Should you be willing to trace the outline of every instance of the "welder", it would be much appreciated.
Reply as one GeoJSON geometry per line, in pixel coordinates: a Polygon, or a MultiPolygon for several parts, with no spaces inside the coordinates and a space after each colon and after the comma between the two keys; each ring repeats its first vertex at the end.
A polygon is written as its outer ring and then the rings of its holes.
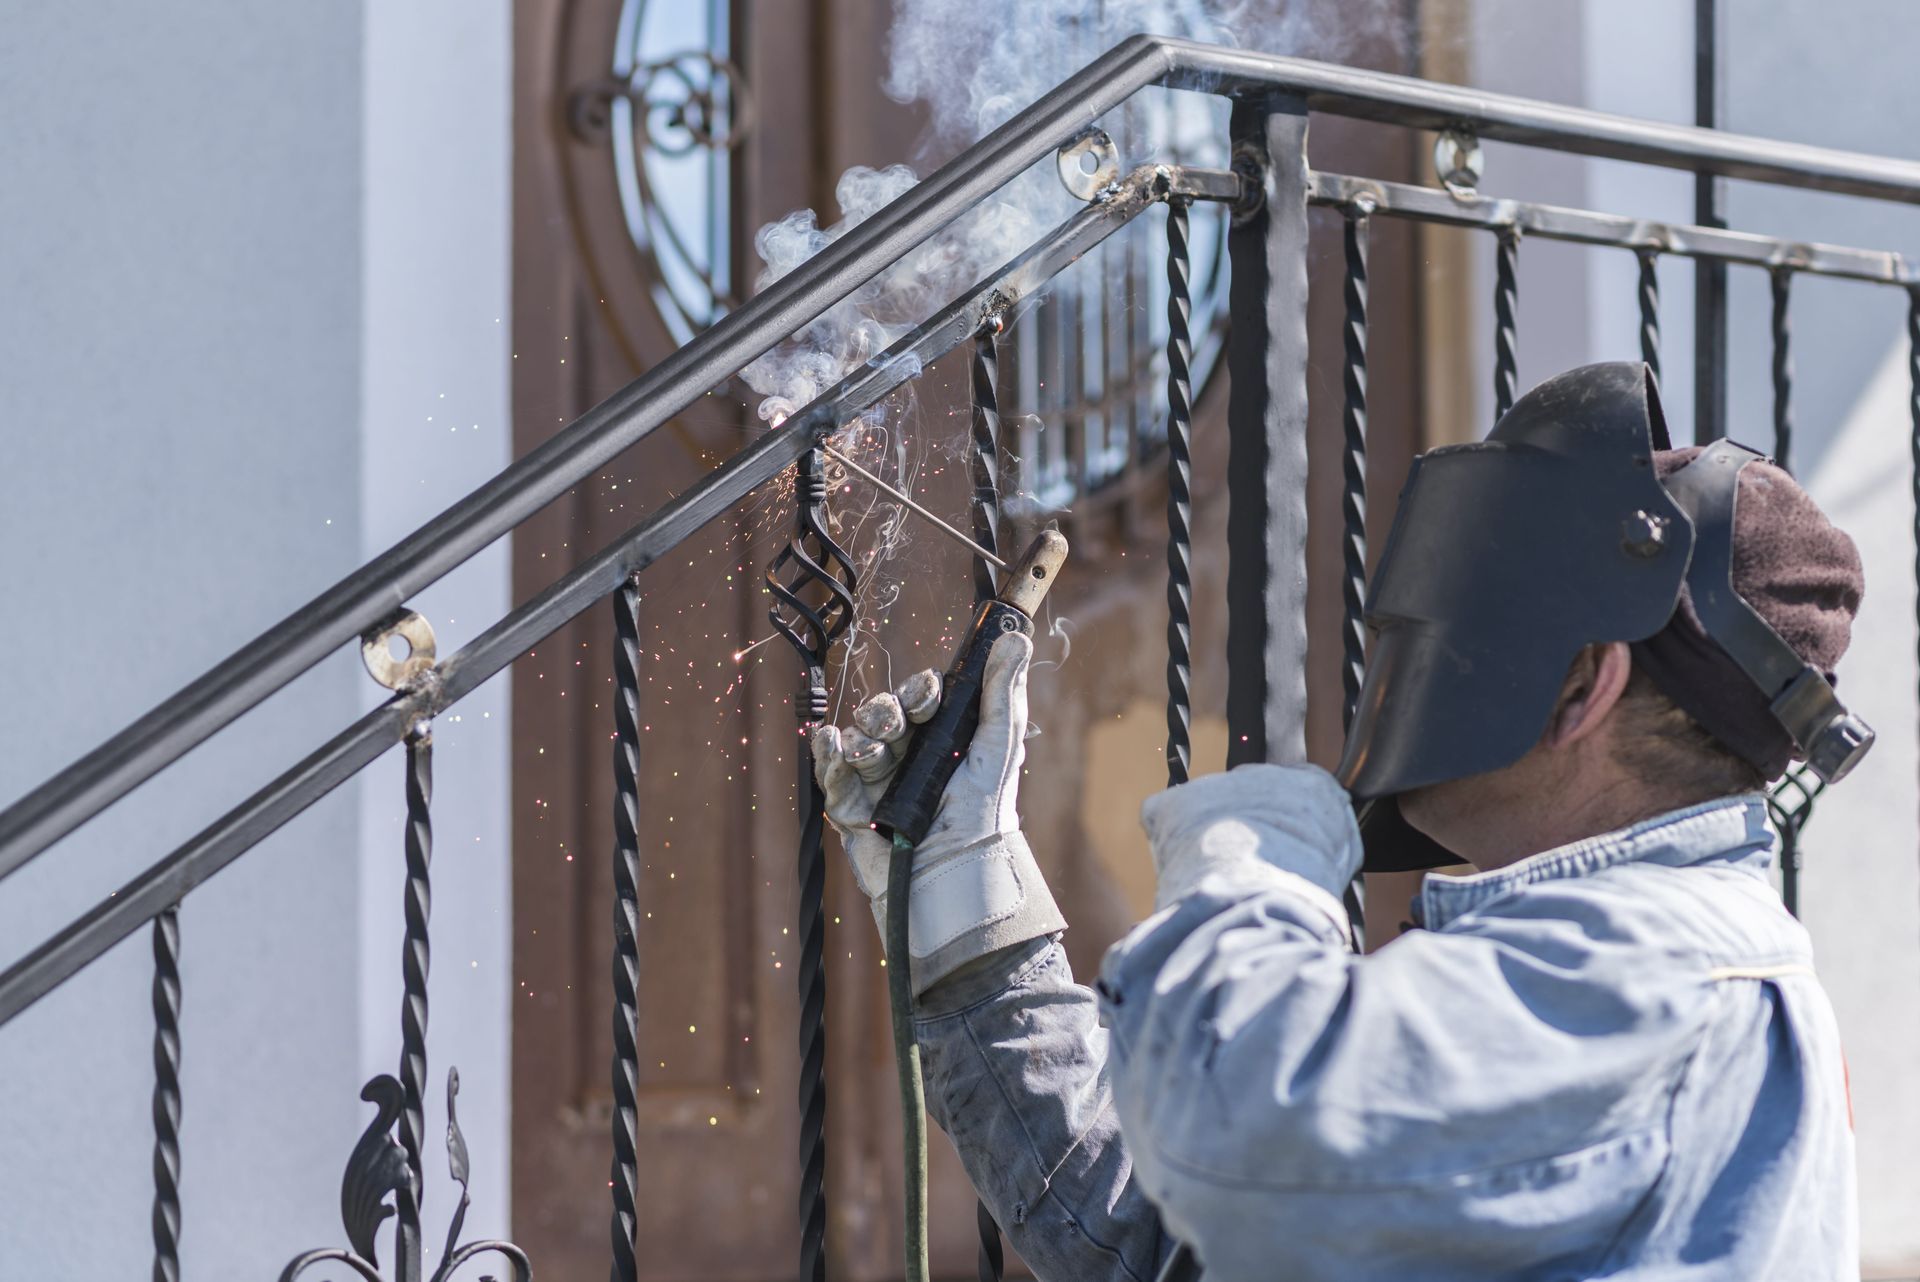
{"type": "MultiPolygon", "coordinates": [[[[1015,632],[995,642],[985,674],[978,731],[913,859],[909,940],[928,1109],[953,1140],[985,1204],[1042,1280],[1150,1279],[1185,1242],[1211,1279],[1833,1279],[1858,1276],[1854,1146],[1840,1040],[1807,940],[1770,882],[1773,844],[1764,788],[1792,764],[1838,781],[1873,742],[1832,684],[1863,589],[1856,549],[1785,472],[1735,444],[1672,450],[1651,375],[1637,362],[1586,366],[1545,382],[1515,404],[1482,443],[1430,451],[1415,462],[1367,600],[1372,642],[1354,723],[1337,770],[1253,763],[1165,790],[1142,807],[1157,877],[1156,912],[1110,949],[1092,988],[1076,985],[1059,942],[1064,923],[1018,824],[1031,640],[1015,632]],[[1372,954],[1355,953],[1342,896],[1355,875],[1458,864],[1477,872],[1428,876],[1406,910],[1413,927],[1372,954]]],[[[940,705],[938,678],[925,674],[858,707],[851,728],[815,735],[816,770],[859,880],[883,916],[889,844],[868,825],[914,726],[940,705]]]]}

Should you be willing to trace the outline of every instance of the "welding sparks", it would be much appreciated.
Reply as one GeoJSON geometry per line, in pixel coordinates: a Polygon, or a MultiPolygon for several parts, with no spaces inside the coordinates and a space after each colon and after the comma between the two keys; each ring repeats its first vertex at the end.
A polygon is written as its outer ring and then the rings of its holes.
{"type": "Polygon", "coordinates": [[[776,633],[762,638],[735,652],[732,657],[735,664],[743,661],[745,657],[761,646],[778,638],[782,634],[776,633]]]}

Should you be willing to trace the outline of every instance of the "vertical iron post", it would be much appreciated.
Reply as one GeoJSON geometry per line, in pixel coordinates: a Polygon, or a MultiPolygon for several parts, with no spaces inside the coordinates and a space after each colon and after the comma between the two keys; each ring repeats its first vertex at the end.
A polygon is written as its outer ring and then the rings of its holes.
{"type": "Polygon", "coordinates": [[[179,1239],[181,1227],[179,1129],[181,1111],[179,1018],[181,1007],[178,920],[178,903],[155,916],[151,938],[155,965],[152,992],[155,1032],[152,1057],[156,1076],[151,1105],[154,1126],[152,1235],[154,1243],[153,1282],[179,1282],[179,1239]]]}
{"type": "Polygon", "coordinates": [[[976,1222],[979,1242],[977,1264],[977,1273],[982,1282],[999,1282],[1004,1273],[1004,1252],[1001,1231],[982,1200],[976,1202],[976,1222]]]}
{"type": "Polygon", "coordinates": [[[1168,625],[1166,757],[1169,787],[1188,781],[1191,755],[1191,466],[1190,461],[1191,391],[1190,202],[1175,195],[1167,201],[1168,334],[1167,339],[1167,579],[1168,625]]]}
{"type": "Polygon", "coordinates": [[[1771,373],[1773,393],[1773,460],[1782,470],[1792,473],[1791,454],[1793,432],[1791,339],[1789,309],[1792,274],[1789,268],[1775,268],[1770,271],[1771,313],[1771,373]]]}
{"type": "Polygon", "coordinates": [[[1660,374],[1660,302],[1657,269],[1658,255],[1654,250],[1642,249],[1637,252],[1639,271],[1637,297],[1639,313],[1639,338],[1642,361],[1650,368],[1658,385],[1660,374]]]}
{"type": "MultiPolygon", "coordinates": [[[[997,392],[1000,371],[997,338],[1005,322],[992,316],[975,336],[972,363],[972,387],[970,471],[973,484],[972,507],[974,541],[989,552],[999,555],[1000,499],[998,472],[1000,415],[997,392]]],[[[981,1282],[1001,1282],[1005,1262],[1001,1231],[983,1201],[976,1202],[976,1226],[978,1235],[977,1274],[981,1282]]],[[[983,557],[972,557],[973,579],[978,600],[989,600],[998,593],[996,568],[983,557]]]]}
{"type": "MultiPolygon", "coordinates": [[[[1703,257],[1695,261],[1695,439],[1703,444],[1726,436],[1728,355],[1727,270],[1724,261],[1703,257]]],[[[1695,0],[1695,126],[1718,129],[1724,125],[1724,95],[1719,73],[1722,32],[1719,0],[1695,0]]],[[[1703,227],[1725,228],[1725,181],[1707,172],[1696,172],[1694,180],[1694,223],[1703,227]]]]}
{"type": "Polygon", "coordinates": [[[637,1282],[636,1231],[637,1203],[637,1042],[638,920],[637,889],[639,870],[638,829],[639,782],[638,661],[639,588],[636,577],[630,577],[613,598],[615,629],[614,869],[613,960],[612,1156],[611,1282],[637,1282]]]}
{"type": "MultiPolygon", "coordinates": [[[[1371,201],[1362,200],[1343,209],[1343,243],[1345,259],[1343,338],[1343,527],[1342,730],[1350,729],[1364,676],[1366,641],[1364,614],[1367,570],[1366,529],[1368,280],[1371,201]]],[[[1356,873],[1343,894],[1356,949],[1365,951],[1365,880],[1356,873]]]]}
{"type": "Polygon", "coordinates": [[[1227,717],[1229,766],[1251,761],[1300,762],[1305,755],[1307,380],[1307,109],[1304,101],[1284,96],[1236,97],[1230,114],[1235,166],[1261,183],[1261,202],[1237,215],[1227,238],[1232,270],[1227,361],[1231,382],[1229,403],[1227,717]]]}
{"type": "MultiPolygon", "coordinates": [[[[1789,308],[1792,274],[1788,268],[1773,268],[1769,272],[1771,299],[1770,333],[1773,404],[1773,460],[1782,469],[1791,473],[1791,450],[1793,437],[1791,339],[1789,308]]],[[[1804,768],[1793,767],[1774,790],[1776,824],[1781,834],[1780,860],[1782,901],[1790,914],[1798,916],[1799,885],[1802,862],[1800,835],[1821,787],[1804,768]],[[1791,806],[1785,804],[1790,789],[1801,799],[1791,806]]]]}
{"type": "Polygon", "coordinates": [[[1371,206],[1362,204],[1343,210],[1345,265],[1343,344],[1343,608],[1343,730],[1350,727],[1364,675],[1366,634],[1363,614],[1366,583],[1366,513],[1368,262],[1371,206]]]}
{"type": "Polygon", "coordinates": [[[825,507],[828,485],[822,453],[815,448],[802,455],[795,468],[795,533],[767,570],[765,582],[775,601],[768,618],[800,658],[800,685],[793,704],[801,728],[796,740],[796,804],[800,830],[796,866],[800,893],[797,908],[800,1073],[799,1096],[801,1110],[799,1211],[801,1231],[800,1282],[824,1282],[827,1214],[824,1201],[826,1080],[824,1072],[825,1032],[823,801],[813,774],[810,732],[828,714],[827,661],[831,644],[852,625],[855,574],[850,559],[829,535],[825,507]]]}
{"type": "MultiPolygon", "coordinates": [[[[999,449],[1000,414],[998,405],[999,357],[996,341],[1002,324],[997,318],[987,323],[975,337],[972,361],[972,397],[970,471],[973,488],[971,507],[974,542],[990,552],[999,555],[999,449]]],[[[998,591],[994,566],[982,557],[973,557],[973,576],[977,600],[992,599],[998,591]]]]}
{"type": "Polygon", "coordinates": [[[402,1094],[399,1135],[408,1174],[396,1191],[396,1256],[400,1282],[418,1282],[422,1275],[421,1199],[423,1188],[424,1112],[423,1100],[427,1069],[428,980],[430,961],[430,894],[432,763],[431,723],[422,719],[409,729],[405,743],[405,789],[407,816],[405,836],[406,886],[404,909],[402,1048],[399,1079],[402,1094]]]}
{"type": "Polygon", "coordinates": [[[1907,325],[1909,348],[1909,391],[1911,471],[1910,483],[1913,506],[1913,533],[1916,549],[1914,566],[1916,645],[1920,645],[1920,286],[1909,289],[1907,325]]]}
{"type": "Polygon", "coordinates": [[[1517,256],[1520,234],[1516,227],[1507,227],[1499,232],[1497,238],[1495,295],[1494,302],[1495,324],[1494,418],[1496,422],[1511,408],[1517,396],[1517,256]]]}
{"type": "MultiPolygon", "coordinates": [[[[823,806],[811,759],[811,730],[828,714],[824,645],[815,652],[802,675],[802,689],[796,691],[795,713],[802,725],[795,750],[796,798],[800,829],[795,871],[799,886],[796,927],[799,951],[797,981],[801,1007],[799,1024],[801,1131],[801,1282],[823,1282],[826,1275],[825,1128],[827,1085],[824,1068],[826,979],[824,971],[824,899],[823,806]]],[[[812,476],[798,500],[804,509],[824,499],[824,486],[818,454],[812,456],[812,476]]]]}

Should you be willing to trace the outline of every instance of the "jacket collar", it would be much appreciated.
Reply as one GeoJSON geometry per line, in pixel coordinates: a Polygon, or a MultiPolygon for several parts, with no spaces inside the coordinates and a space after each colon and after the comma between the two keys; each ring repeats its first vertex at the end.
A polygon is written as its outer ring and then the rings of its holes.
{"type": "Polygon", "coordinates": [[[1762,794],[1743,794],[1672,811],[1623,829],[1591,837],[1537,854],[1500,869],[1464,876],[1428,875],[1414,904],[1421,926],[1441,930],[1462,915],[1533,883],[1586,876],[1610,867],[1635,861],[1683,867],[1711,863],[1737,868],[1763,878],[1768,874],[1775,837],[1762,794]]]}

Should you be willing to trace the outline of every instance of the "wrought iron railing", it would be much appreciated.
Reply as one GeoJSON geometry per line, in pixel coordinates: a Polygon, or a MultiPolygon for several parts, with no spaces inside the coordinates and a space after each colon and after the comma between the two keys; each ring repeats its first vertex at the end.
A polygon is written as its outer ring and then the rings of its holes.
{"type": "MultiPolygon", "coordinates": [[[[376,1279],[375,1232],[392,1215],[397,1277],[414,1282],[425,1266],[422,1183],[431,843],[431,720],[597,601],[612,601],[615,621],[612,1277],[635,1278],[634,1211],[642,1166],[635,1119],[639,814],[638,576],[692,533],[794,467],[797,530],[768,574],[777,625],[800,656],[803,729],[824,717],[830,652],[847,623],[854,569],[822,521],[824,449],[838,432],[947,352],[972,346],[973,539],[991,553],[998,545],[999,334],[1057,272],[1157,205],[1167,206],[1168,779],[1189,771],[1191,428],[1188,208],[1200,200],[1230,205],[1227,714],[1230,762],[1304,756],[1308,207],[1329,205],[1344,218],[1342,687],[1350,706],[1364,662],[1368,239],[1380,217],[1474,227],[1495,237],[1493,404],[1503,409],[1516,394],[1521,244],[1534,236],[1608,247],[1637,255],[1642,355],[1660,363],[1658,258],[1676,256],[1765,269],[1773,282],[1774,451],[1785,464],[1792,446],[1789,286],[1798,274],[1845,277],[1907,290],[1913,350],[1915,486],[1920,497],[1920,270],[1897,255],[1617,216],[1309,170],[1305,139],[1312,110],[1450,133],[1457,171],[1479,138],[1862,197],[1920,203],[1920,164],[1641,121],[1282,57],[1138,36],[1119,45],[882,211],[510,467],[0,814],[0,877],[13,872],[343,645],[355,643],[394,694],[0,974],[0,1024],[10,1020],[145,924],[154,938],[155,1278],[178,1278],[181,1008],[177,906],[187,893],[393,746],[405,745],[405,938],[400,1071],[366,1085],[377,1115],[351,1154],[341,1200],[348,1245],[298,1255],[281,1276],[330,1260],[376,1279]],[[1099,191],[1076,214],[832,388],[445,659],[436,656],[430,627],[404,603],[800,328],[1137,92],[1154,84],[1230,97],[1231,171],[1147,164],[1099,191]]],[[[821,818],[803,741],[798,745],[803,1279],[824,1277],[824,1084],[821,818]]],[[[1815,787],[1796,775],[1778,793],[1788,899],[1796,893],[1798,839],[1815,787]]],[[[527,1259],[510,1243],[459,1243],[464,1192],[433,1277],[489,1251],[527,1278],[527,1259]]],[[[999,1233],[982,1211],[981,1273],[1000,1270],[999,1233]]],[[[449,1162],[464,1191],[468,1155],[456,1123],[449,1126],[449,1162]]],[[[990,590],[991,566],[976,563],[976,590],[990,590]]],[[[1726,372],[1710,357],[1697,376],[1718,381],[1726,372]]]]}

